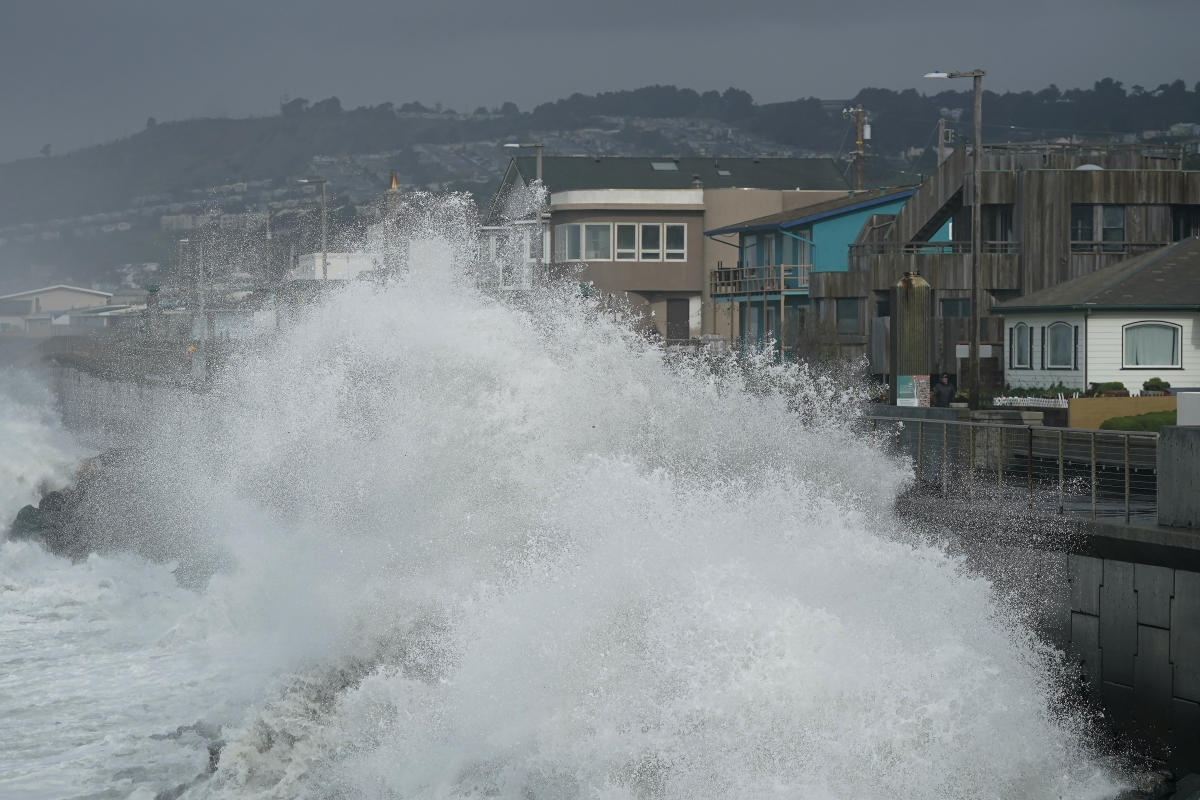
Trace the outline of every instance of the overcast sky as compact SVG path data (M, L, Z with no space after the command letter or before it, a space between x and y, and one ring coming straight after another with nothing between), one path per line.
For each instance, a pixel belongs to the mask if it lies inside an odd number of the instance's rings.
M340 98L344 107L414 100L466 110L513 100L523 109L577 92L589 93L663 83L703 90L737 86L764 103L806 96L843 99L868 86L932 92L946 86L919 78L928 69L987 69L985 87L995 91L1086 86L1105 76L1150 88L1182 77L1191 88L1200 78L1195 36L1200 26L1200 0L956 0L821 0L596 0L582 4L559 0L132 0L0 0L0 161L34 155L47 143L58 153L139 131L151 115L162 121L202 116L274 114L282 97Z

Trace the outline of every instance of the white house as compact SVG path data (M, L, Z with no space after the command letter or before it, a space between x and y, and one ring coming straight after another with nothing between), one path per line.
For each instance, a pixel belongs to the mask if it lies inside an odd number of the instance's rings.
M379 268L383 258L376 254L360 252L326 252L323 257L323 253L312 253L300 255L297 260L297 266L291 273L292 278L298 280L321 280L325 278L336 280L347 280L352 279L365 272L369 272Z
M1085 276L993 306L992 311L1005 316L1005 382L1012 387L1045 387L1058 383L1083 392L1091 383L1120 381L1132 392L1138 392L1145 380L1156 376L1170 383L1173 388L1200 387L1200 239L1192 238L1119 262Z
M108 305L112 295L106 292L60 284L23 292L0 296L0 331L33 335L52 335L59 332L66 332L65 326L69 324L69 316L65 312ZM64 330L55 330L55 325Z

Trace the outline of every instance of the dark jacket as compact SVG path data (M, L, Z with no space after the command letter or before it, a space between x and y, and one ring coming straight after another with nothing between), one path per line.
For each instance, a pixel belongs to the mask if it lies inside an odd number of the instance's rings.
M940 381L932 387L931 392L932 405L935 407L948 407L954 396L955 392L955 388L949 383L941 383Z

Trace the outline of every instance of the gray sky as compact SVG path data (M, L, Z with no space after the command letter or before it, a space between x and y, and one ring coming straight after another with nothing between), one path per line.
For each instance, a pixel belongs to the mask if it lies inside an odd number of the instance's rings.
M1191 87L1200 77L1195 41L1200 15L1198 0L913 0L741 0L607 0L577 4L560 0L157 0L0 0L0 161L34 155L44 143L61 152L139 131L150 115L162 121L200 116L274 114L283 95L317 100L337 94L344 107L414 100L466 110L513 100L523 109L568 95L665 83L702 90L737 86L764 103L806 96L844 98L867 86L932 92L948 86L919 78L930 69L986 68L985 87L995 91L1089 86L1101 76L1150 87L1182 77Z

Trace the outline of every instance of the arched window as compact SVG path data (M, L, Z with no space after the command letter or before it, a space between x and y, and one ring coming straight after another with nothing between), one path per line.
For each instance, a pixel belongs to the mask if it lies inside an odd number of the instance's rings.
M1011 352L1010 365L1015 368L1029 368L1031 364L1031 352L1030 327L1024 323L1017 323L1010 331L1010 348Z
M1050 369L1074 369L1075 352L1074 327L1064 322L1056 322L1047 327L1046 332L1047 340L1045 354L1046 362L1044 366Z
M1181 355L1180 351L1181 335L1180 326L1164 322L1144 322L1126 325L1123 329L1123 366L1127 368L1142 368L1155 367L1160 368L1181 366Z

